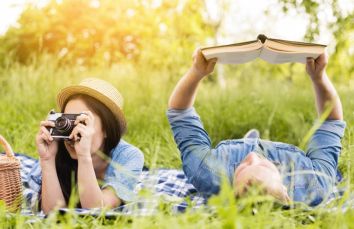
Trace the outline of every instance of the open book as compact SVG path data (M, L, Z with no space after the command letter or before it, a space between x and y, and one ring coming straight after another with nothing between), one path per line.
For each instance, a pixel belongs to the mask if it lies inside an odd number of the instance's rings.
M325 51L326 45L309 43L267 38L265 35L259 34L257 40L246 42L217 46L202 48L202 52L206 59L218 58L218 63L227 64L238 64L250 61L258 57L273 64L289 62L293 62L306 63L306 58L311 57L316 58Z

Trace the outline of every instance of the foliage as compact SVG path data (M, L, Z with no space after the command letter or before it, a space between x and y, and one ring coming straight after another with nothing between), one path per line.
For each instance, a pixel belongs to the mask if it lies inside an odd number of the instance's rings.
M333 34L333 41L335 49L331 58L331 64L328 69L330 74L334 76L334 78L347 81L354 77L354 65L352 64L354 61L354 29L353 25L354 21L354 11L349 11L341 9L338 0L305 0L301 1L293 0L278 0L283 6L283 11L287 12L289 8L293 7L299 10L303 8L309 17L309 21L305 38L305 40L312 42L316 40L320 35L321 37L320 25L326 23L325 25ZM324 10L324 7L329 8L334 18L331 22L326 22L320 20L319 13Z
M52 1L41 9L29 5L20 17L17 27L11 28L0 40L0 133L7 138L15 150L38 158L34 142L40 120L45 119L48 111L56 107L55 96L62 87L75 83L91 75L109 81L119 89L126 99L124 109L128 124L128 132L124 139L143 150L146 165L152 168L181 168L180 156L175 144L165 115L169 94L179 78L190 64L192 50L214 34L216 27L203 21L204 6L197 0L184 1L180 0L159 1L149 0L104 0L98 1L72 0ZM211 138L213 146L223 139L241 138L251 127L260 130L262 138L289 143L299 146L310 129L316 117L312 88L301 64L270 65L257 59L251 63L225 68L226 88L221 88L214 84L215 74L203 82L199 90L196 107ZM281 209L272 199L255 195L236 201L229 186L224 185L220 194L211 199L208 205L215 210L202 209L195 211L189 208L186 214L173 215L164 204L157 214L149 217L119 217L113 220L88 217L81 218L71 213L65 217L54 214L43 220L18 214L10 215L0 205L0 226L5 227L28 227L32 228L51 227L66 228L79 227L178 228L223 228L306 227L315 228L319 227L340 228L353 227L353 210L341 212L342 201L332 203L339 209L330 211L325 208L311 209L301 206L291 209ZM331 25L336 41L336 48L330 60L329 75L337 76L336 87L342 99L345 117L348 125L343 142L343 149L338 166L345 179L342 185L347 189L347 195L352 193L354 181L353 156L354 129L351 125L354 121L353 107L354 85L348 80L353 80L353 54L350 50L353 45L353 14L341 15L335 6L337 1L332 1L333 11L338 13L337 21ZM304 1L278 0L288 7L305 8L315 24L320 22L315 18L323 1ZM318 31L314 27L305 38L310 41L315 38Z
M48 111L55 106L55 96L59 89L67 85L78 82L88 75L94 75L111 82L121 91L125 98L124 110L128 121L128 132L124 139L141 149L145 156L145 164L151 168L181 168L181 161L165 116L168 97L177 80L153 76L170 74L162 71L144 73L144 69L137 69L127 65L113 65L109 68L94 67L83 69L79 67L59 67L58 62L50 56L42 56L42 58L27 66L15 63L7 68L1 68L0 75L0 111L0 131L12 144L15 151L37 157L34 140L38 128L39 121L45 118ZM260 63L256 61L245 65L240 74L227 73L227 85L224 90L209 81L204 81L199 90L196 107L215 146L221 140L242 137L249 128L258 128L263 138L299 145L314 121L316 116L311 85L302 70L294 72L294 81L290 82L284 78L272 79L272 71L266 75L253 71ZM234 200L230 186L224 185L220 194L211 199L208 205L215 210L206 209L194 210L190 209L184 214L172 214L165 202L156 215L143 217L126 216L111 220L102 218L80 217L74 214L63 216L54 214L43 220L36 217L26 217L19 214L9 215L0 206L0 225L5 228L10 227L53 228L91 227L158 228L226 228L243 227L250 228L279 227L320 227L343 228L352 226L353 211L341 212L341 202L332 203L339 209L330 211L326 208L310 209L301 205L293 209L283 209L267 197L253 195L243 199ZM354 181L353 156L354 128L349 124L343 142L343 151L340 158L339 167L345 178L344 186L348 189L347 195L351 193ZM339 83L337 87L342 99L345 110L345 118L348 124L354 123L353 106L354 108L353 88Z
M160 66L171 67L181 66L179 62L184 59L199 42L211 35L209 27L203 22L201 14L202 6L195 0L183 2L178 0L164 1L160 3L150 0L143 1L133 0L104 0L100 1L78 0L70 0L58 1L52 0L45 7L41 8L29 5L20 16L17 27L10 28L3 38L1 38L3 58L7 58L10 52L14 59L22 63L28 62L32 57L47 53L54 54L62 64L93 65L111 65L112 63L131 62L148 65L158 69Z
M59 1L51 0L46 6L39 8L29 4L19 18L17 26L10 28L6 34L0 38L0 65L5 66L14 60L23 63L30 63L33 58L38 57L44 53L48 53L56 57L61 65L98 66L106 67L116 63L133 63L137 66L143 67L148 71L164 68L172 77L176 77L183 72L183 67L189 62L191 54L194 48L205 44L207 40L218 36L218 26L211 20L205 17L208 13L205 1L193 0L189 1L175 0L168 1L140 0L67 0ZM352 24L354 19L352 11L344 12L340 9L338 0L327 1L323 0L296 1L292 0L278 0L283 7L283 11L287 12L289 8L296 8L300 13L304 12L309 18L307 33L304 39L308 41L316 41L321 34L320 25L324 23L333 34L334 38L332 46L336 48L332 53L328 72L337 80L347 81L353 78L354 68L352 64L354 60L353 41L354 32ZM260 64L258 69L262 72L274 71L280 74L285 74L288 79L292 81L293 65L285 66ZM329 22L323 22L319 14L325 7L330 7L334 20ZM222 1L222 11L226 9L231 2Z

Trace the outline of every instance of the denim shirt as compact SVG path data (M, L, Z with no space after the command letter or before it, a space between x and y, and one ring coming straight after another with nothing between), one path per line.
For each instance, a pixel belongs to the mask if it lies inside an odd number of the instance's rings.
M140 176L144 163L144 155L138 148L133 146L129 144L123 140L121 140L117 147L113 149L111 154L112 160L107 169L105 175L104 179L104 183L102 189L109 186L113 188L119 198L125 202L131 201L135 199L135 195L134 190Z
M295 201L303 202L311 206L319 205L323 200L328 198L334 186L337 169L338 158L341 150L341 139L343 136L346 125L344 121L338 120L328 120L322 123L311 138L306 153L295 146L288 144L263 140L256 138L229 140L222 141L214 148L212 148L210 139L199 117L194 108L189 108L184 110L169 109L167 112L168 119L171 126L175 141L181 153L181 157L183 164L183 169L190 182L195 186L198 191L203 193L207 196L218 193L220 188L220 184L222 177L226 178L232 186L235 170L247 155L251 152L259 153L272 162L278 169L283 179L283 183L287 188L289 196Z
M140 174L141 174L144 162L144 156L142 152L137 148L123 140L120 140L119 144L111 151L111 161L108 166L106 170L104 180L101 189L108 187L112 187L118 197L125 202L131 201L135 199L135 195L134 190L136 185L137 185ZM39 193L41 187L42 181L40 162L39 164L38 160L28 175L28 179L29 187L36 192Z

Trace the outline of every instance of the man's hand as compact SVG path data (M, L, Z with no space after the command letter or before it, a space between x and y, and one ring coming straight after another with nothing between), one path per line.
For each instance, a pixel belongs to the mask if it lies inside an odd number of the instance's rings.
M196 49L193 55L193 62L192 66L182 78L180 79L170 97L169 102L169 108L178 109L186 109L193 106L196 94L196 90L200 81L204 77L212 72L215 66L217 60L216 58L208 60L205 59L200 49Z
M213 72L217 59L215 58L208 60L206 60L202 53L200 48L199 48L195 50L193 56L193 64L191 68L191 72L197 77L200 78L200 79Z
M321 54L315 61L312 57L307 59L306 68L307 73L310 75L313 85L316 97L316 106L319 117L328 109L328 104L333 106L327 118L329 120L343 120L343 114L341 102L335 88L331 82L325 71L328 61L328 56L327 52Z
M328 61L328 55L326 51L325 53L321 54L317 59L309 58L307 58L306 69L307 72L310 76L313 82L314 81L320 80L323 78Z

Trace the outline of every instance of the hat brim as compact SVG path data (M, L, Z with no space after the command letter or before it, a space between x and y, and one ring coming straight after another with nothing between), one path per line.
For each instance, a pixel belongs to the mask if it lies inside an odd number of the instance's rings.
M74 95L81 94L90 96L96 99L105 105L108 109L112 111L113 114L116 118L119 123L120 127L123 131L122 132L124 133L126 129L126 122L124 114L120 107L115 103L108 97L100 92L89 87L78 85L74 85L76 86L70 86L63 89L58 93L57 98L57 105L63 112L65 104L70 97Z

